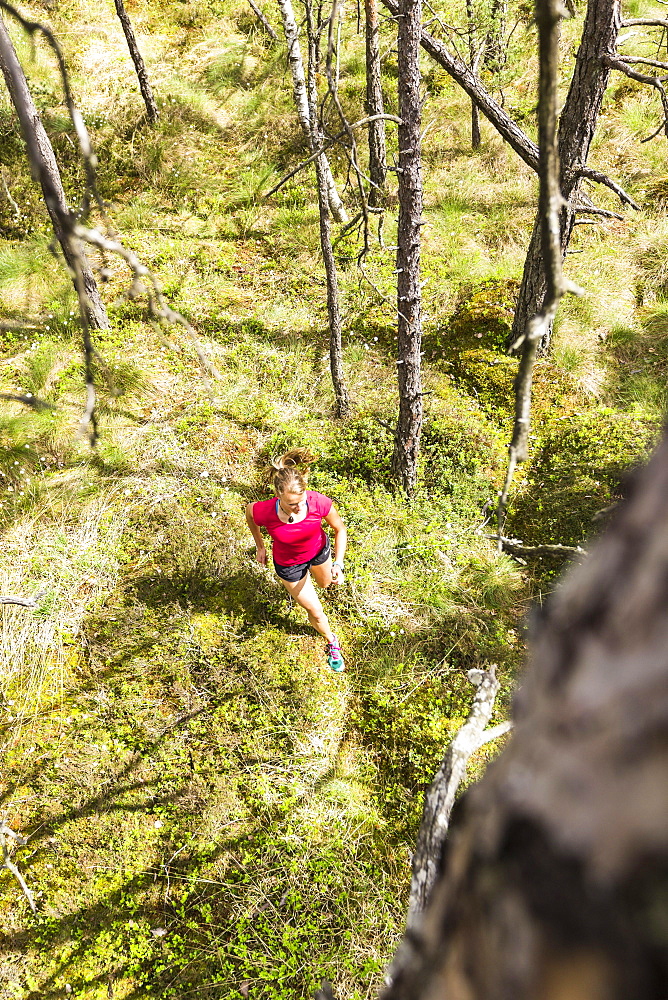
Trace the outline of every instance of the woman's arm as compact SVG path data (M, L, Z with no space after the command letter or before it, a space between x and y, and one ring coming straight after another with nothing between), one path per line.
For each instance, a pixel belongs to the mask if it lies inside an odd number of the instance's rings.
M331 526L334 531L334 559L332 573L333 582L338 583L342 582L343 578L343 566L347 543L347 530L345 525L340 516L333 505L325 519L326 523Z
M262 535L260 529L253 519L253 504L247 504L245 513L247 524L255 542L256 548L256 559L260 565L266 565L267 561L267 554Z

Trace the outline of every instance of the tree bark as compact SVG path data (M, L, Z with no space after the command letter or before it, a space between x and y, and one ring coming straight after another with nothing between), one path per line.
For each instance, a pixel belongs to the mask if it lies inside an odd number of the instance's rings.
M420 36L420 43L423 48L452 78L464 90L502 137L529 167L536 172L538 171L538 147L486 90L474 72L461 60L451 55L443 44L423 29ZM395 18L399 16L399 6L396 0L382 0L383 4Z
M569 91L560 118L558 145L561 168L560 183L564 204L561 211L560 224L561 255L565 257L572 233L580 190L581 177L577 169L586 166L588 156L610 72L606 59L614 54L621 21L619 0L589 0L582 34ZM540 310L546 292L538 221L534 226L526 259L509 344L509 348L524 333L531 318ZM552 327L550 322L538 349L544 354L549 348Z
M365 0L366 87L366 98L365 109L368 117L384 114L381 78L379 31L377 0ZM382 118L369 123L368 130L369 160L369 176L372 182L368 200L370 206L375 207L381 204L387 171L385 123Z
M312 123L303 62L299 42L299 33L295 18L291 0L278 0L287 44L289 61L293 83L293 93L298 116L305 137L311 151L315 152L323 144L317 119ZM324 162L323 168L326 182L329 208L335 220L340 223L348 223L348 217L337 190L327 158L322 154ZM318 141L313 141L315 135Z
M467 27L469 54L469 61L471 70L477 77L479 60L481 53L478 53L478 48L476 40L477 30L476 32L475 15L473 4L473 0L466 0L466 7ZM481 141L479 111L476 103L473 99L471 102L471 145L473 150L479 149Z
M415 488L423 412L421 369L421 353L420 232L423 200L421 170L421 109L419 55L422 4L420 0L402 0L398 27L398 79L399 113L402 123L398 128L399 159L398 176L399 213L397 242L398 354L397 360L399 399L399 411L392 464L394 477L406 493L411 494Z
M406 938L386 1000L663 1000L668 994L668 949L666 885L668 866L668 561L668 442L666 438L646 469L636 475L632 496L588 557L553 593L533 629L531 663L515 701L515 731L505 750L465 795L453 815L440 875L421 926Z
M45 203L51 219L55 235L61 247L66 262L70 270L81 301L87 323L92 328L109 329L110 323L89 263L81 244L72 234L73 216L67 204L55 155L32 98L26 79L4 21L0 15L0 66L26 142L32 175L41 186ZM77 286L80 279L81 289Z
M154 124L159 120L159 110L154 99L145 64L138 47L130 19L124 7L123 0L114 0L116 11L122 26L131 57L133 61L138 79L140 90L145 106L149 123Z

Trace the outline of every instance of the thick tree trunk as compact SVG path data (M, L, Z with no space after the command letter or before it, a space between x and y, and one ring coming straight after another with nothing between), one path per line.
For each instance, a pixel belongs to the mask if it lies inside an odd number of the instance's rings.
M370 117L384 114L381 78L379 30L377 0L365 0L366 83L366 100L365 107L366 113ZM369 203L372 207L381 205L387 170L385 124L384 120L380 119L369 123L368 130L369 158L369 174L372 184L369 194Z
M310 149L313 153L323 144L317 119L312 123L303 62L299 42L299 33L295 18L291 0L278 0L287 44L288 56L292 77L294 98L299 121ZM334 219L340 223L347 223L348 217L337 190L330 166L324 153L322 155L328 198L328 205ZM313 141L315 135L318 141Z
M159 115L158 107L154 99L145 65L137 44L133 28L129 17L124 7L123 0L115 0L115 8L122 26L131 57L133 61L138 79L141 94L145 104L148 120L152 125L158 121Z
M589 0L582 34L570 87L560 118L558 141L561 170L561 191L565 203L561 211L560 232L562 257L565 257L572 233L575 219L575 211L580 189L580 178L576 170L586 165L610 71L604 57L614 55L621 17L619 0ZM532 317L541 310L545 291L539 229L535 224L526 258L509 347L525 332ZM551 324L539 346L542 354L550 347Z
M30 93L26 79L5 24L0 15L0 66L27 145L32 175L41 186L45 203L51 219L55 235L61 247L66 262L72 274L85 314L89 327L109 329L110 323L88 260L79 241L74 238L71 231L73 217L67 204L54 152Z
M422 0L401 0L401 15L398 22L398 77L399 113L402 123L398 128L399 156L398 179L399 212L397 241L398 351L397 365L399 394L399 412L392 465L395 478L407 493L412 493L416 482L423 409L421 373L421 353L420 231L423 203L421 169L421 109L419 55Z
M504 752L489 766L482 780L465 794L453 814L438 881L422 923L406 939L395 964L393 984L383 1000L666 1000L668 983L668 671L668 438L635 481L631 498L587 558L553 593L536 623L530 665L515 701L515 731Z

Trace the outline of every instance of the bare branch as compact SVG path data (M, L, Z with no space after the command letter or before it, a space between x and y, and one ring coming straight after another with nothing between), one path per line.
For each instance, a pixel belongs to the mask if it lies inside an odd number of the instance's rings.
M576 168L575 173L582 177L607 187L615 193L623 204L627 204L632 208L639 211L640 207L628 193L619 185L604 174L588 166Z
M262 11L253 0L248 0L249 4L271 38L274 42L278 42L278 36L270 23Z
M627 65L640 64L648 65L668 71L668 62L640 57L631 56L624 54L618 54L617 58L622 61Z
M11 859L15 845L23 846L27 843L26 839L9 828L3 819L0 823L0 848L2 852L2 860L0 867L4 867L11 872L19 883L34 914L37 912L34 895L27 885L23 877L15 864Z
M620 27L624 28L634 26L647 26L660 27L668 29L668 20L662 19L641 18L637 19L633 19L623 20Z
M451 813L457 792L471 755L487 741L501 734L497 726L486 735L485 729L491 717L499 684L495 674L495 664L487 670L471 669L467 677L477 688L467 720L459 729L447 750L425 798L423 813L412 863L412 875L407 922L407 929L415 928L421 917L440 869L441 849L447 835Z
M668 138L668 96L661 80L657 77L636 72L629 67L622 57L614 57L608 56L605 60L608 66L621 72L629 78L655 88L659 93L662 104L664 116L664 131ZM645 60L634 60L642 62Z
M384 120L393 122L397 124L401 124L401 119L396 116L388 114L381 114L368 117L348 125L348 129L343 130L322 144L322 147L301 163L286 175L269 191L264 195L265 199L269 197L277 191L288 181L300 171L316 160L321 154L332 146L339 142L348 134L348 130L355 129L371 123L378 120Z
M499 543L503 550L513 554L525 555L523 554L536 555L562 554L581 555L586 554L586 550L580 546L572 546L560 544L556 544L526 545L520 540L497 535L488 535L486 537Z
M58 409L55 405L31 394L21 394L0 392L0 399L8 401L17 402L21 403L37 411L50 410L54 410Z

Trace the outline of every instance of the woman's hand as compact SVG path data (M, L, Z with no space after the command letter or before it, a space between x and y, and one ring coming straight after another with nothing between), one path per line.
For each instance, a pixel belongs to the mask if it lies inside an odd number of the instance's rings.
M335 561L332 565L332 583L339 585L345 582L344 571L343 567L341 563Z
M256 546L256 560L260 565L265 566L267 565L267 553L266 549L263 544L262 546Z

